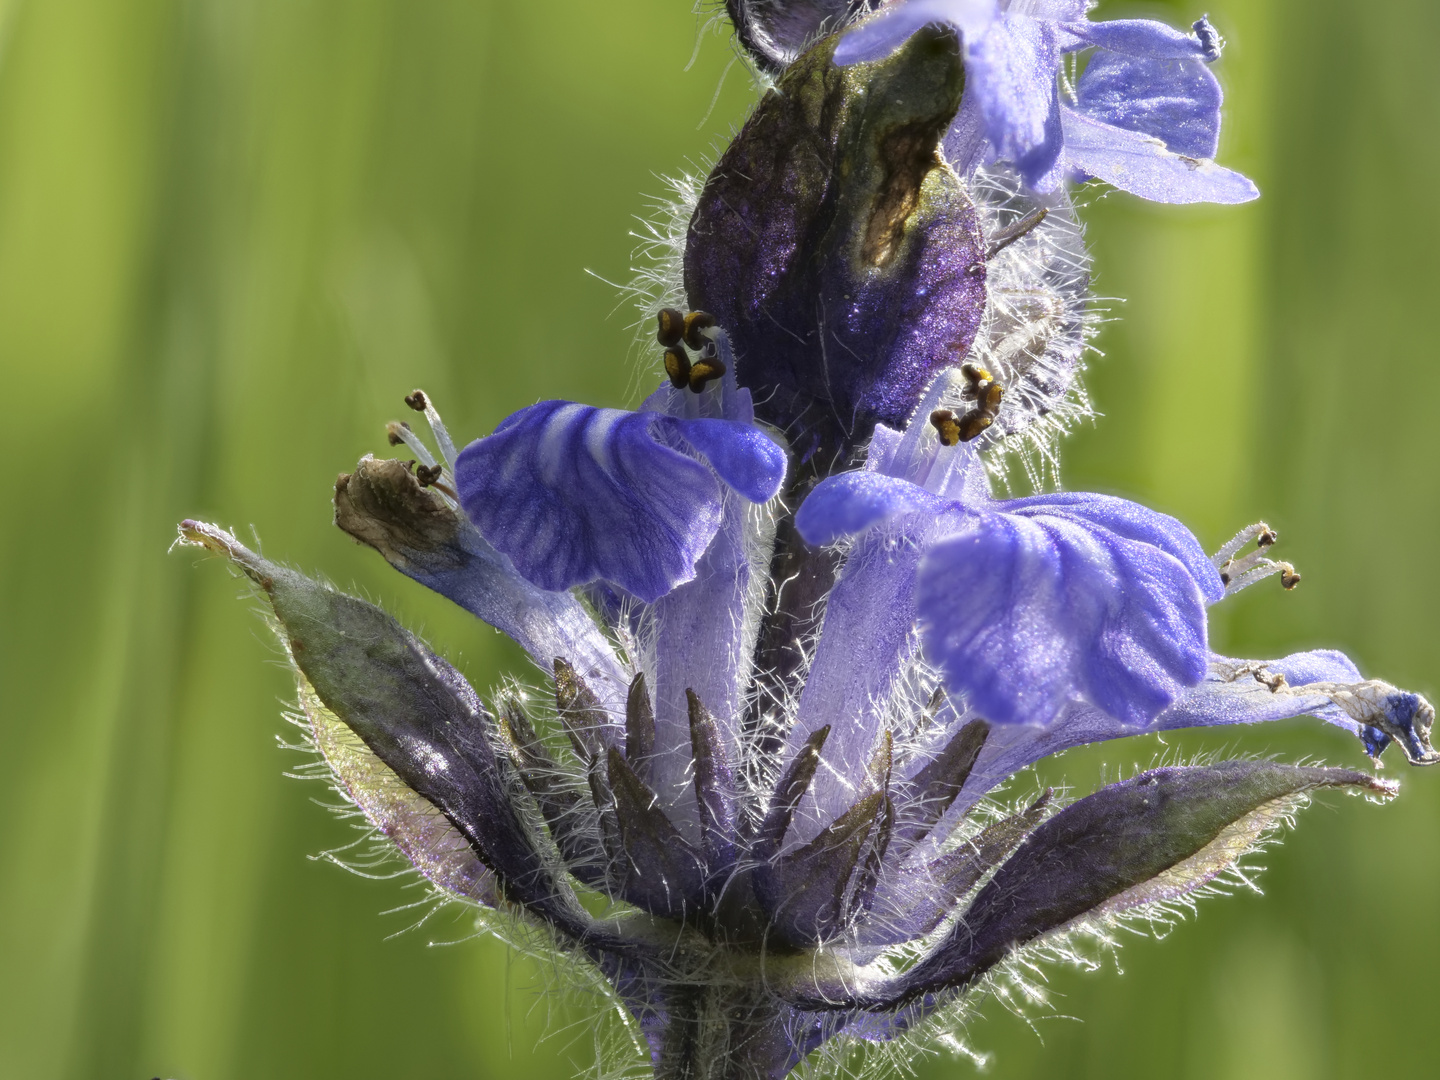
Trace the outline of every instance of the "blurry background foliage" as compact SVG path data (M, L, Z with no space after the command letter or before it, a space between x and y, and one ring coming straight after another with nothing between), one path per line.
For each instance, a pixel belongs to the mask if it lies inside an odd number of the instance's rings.
M220 568L165 550L187 514L260 530L268 552L377 598L443 648L483 688L521 661L496 635L393 572L330 526L330 484L364 452L385 452L383 425L422 384L466 439L542 396L633 402L629 312L600 278L626 279L633 224L666 173L703 158L746 112L752 86L729 46L687 13L688 0L9 0L0 7L0 360L7 414L0 435L11 491L0 514L0 712L5 758L0 817L0 1075L21 1078L569 1077L589 1053L587 1013L539 998L547 973L445 915L412 932L414 886L360 880L310 856L350 840L349 828L312 803L325 792L282 776L301 759L275 745L290 684L239 585ZM1440 691L1440 486L1434 418L1440 383L1435 347L1440 6L1430 0L1208 0L1231 46L1218 70L1230 93L1222 157L1258 180L1265 198L1241 209L1151 207L1125 196L1086 196L1101 295L1121 297L1089 382L1104 419L1068 444L1065 481L1139 498L1184 517L1210 546L1264 515L1306 578L1293 596L1265 585L1222 607L1213 630L1218 648L1253 657L1331 643L1398 684ZM1413 774L1395 760L1407 790L1388 808L1333 798L1265 859L1264 896L1212 901L1162 944L1135 938L1103 973L1051 972L1055 1017L1026 1024L992 1003L971 1036L1005 1078L1434 1076L1423 1027L1440 967L1440 771ZM1183 753L1207 746L1362 763L1350 736L1302 720L1282 727L1169 741ZM1163 750L1152 740L1071 754L1045 770L1084 791ZM919 1066L924 1078L972 1075L970 1063L943 1058ZM1190 4L1151 10L1183 26L1202 12Z

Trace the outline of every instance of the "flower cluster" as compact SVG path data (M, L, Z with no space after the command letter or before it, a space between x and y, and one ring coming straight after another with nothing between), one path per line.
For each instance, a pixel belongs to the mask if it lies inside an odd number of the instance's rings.
M550 400L525 408L459 451L424 393L406 399L428 422L431 440L396 422L388 433L411 459L364 458L334 489L335 523L401 571L513 638L545 674L543 691L510 682L484 700L450 664L377 608L260 558L219 527L186 521L180 539L228 557L263 593L295 673L304 720L338 787L439 891L517 920L603 975L662 1078L779 1080L822 1046L929 1031L1026 950L1202 891L1315 789L1342 788L1388 798L1396 788L1362 771L1247 761L1154 769L1059 807L1049 794L1003 813L992 795L1015 772L1069 747L1141 733L1312 715L1352 731L1375 759L1393 742L1411 763L1431 764L1433 707L1326 650L1252 661L1209 651L1207 609L1260 580L1300 581L1259 523L1210 556L1179 521L1117 497L1061 492L997 499L991 473L1006 452L1049 447L1085 403L1077 382L1089 335L1088 262L1065 185L1094 177L1158 201L1240 201L1256 194L1247 180L1212 163L1219 126L1218 35L1203 18L1186 34L1146 21L1089 22L1083 0L910 0L887 5L839 0L730 0L738 40L777 81L676 220L675 254L648 303L663 380L635 412Z

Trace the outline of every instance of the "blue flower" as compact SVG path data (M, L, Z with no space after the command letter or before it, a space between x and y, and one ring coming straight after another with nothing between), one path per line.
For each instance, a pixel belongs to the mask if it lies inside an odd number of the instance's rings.
M948 690L965 696L977 713L996 723L1049 725L1072 699L1083 699L1132 728L1145 724L1205 676L1207 664L1206 606L1225 595L1219 574L1192 535L1178 521L1124 500L1100 495L1059 494L995 501L984 492L983 467L971 444L938 448L945 460L927 464L925 487L897 474L911 469L895 433L877 428L872 469L824 479L798 511L797 526L809 542L826 545L850 537L861 537L838 588L864 594L880 553L899 547L903 555L887 554L880 575L888 580L903 559L912 574L913 613L927 657L943 674ZM888 602L889 580L879 594L865 597L873 607Z
M987 159L1012 162L1036 190L1050 190L1063 180L1096 177L1145 198L1163 202L1244 202L1259 194L1248 179L1213 162L1219 139L1221 90L1207 66L1221 55L1222 41L1206 19L1198 20L1188 35L1152 20L1087 21L1087 0L1046 0L1024 4L1007 0L903 0L849 31L835 51L837 64L872 61L888 54L920 27L937 22L954 27L961 35L966 74L966 93L945 147L952 163L963 175ZM1074 87L1061 92L1060 75L1064 55L1094 50Z
M727 372L721 399L714 390L698 399L714 406L714 415L693 415L698 400L682 390L662 387L638 413L596 408L564 401L541 402L507 418L491 436L472 443L459 454L455 469L459 501L487 541L508 557L523 577L550 592L603 580L649 603L694 577L696 564L720 528L727 491L753 503L764 503L778 492L786 467L784 450L755 426L749 397Z

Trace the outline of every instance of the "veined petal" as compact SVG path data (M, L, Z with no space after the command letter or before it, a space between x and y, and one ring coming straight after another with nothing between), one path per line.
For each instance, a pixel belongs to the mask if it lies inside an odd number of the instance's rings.
M952 504L907 480L870 471L850 471L826 478L809 495L796 514L796 527L807 542L819 546L828 545L878 526L898 517L912 513L937 514Z
M910 0L886 8L884 12L862 23L843 37L835 52L835 62L841 66L878 60L895 51L908 37L927 24L950 24L968 38L984 33L996 16L997 0Z
M1028 516L1041 515L1066 516L1112 532L1121 537L1157 547L1177 559L1188 571L1208 603L1215 603L1224 596L1224 586L1217 571L1193 534L1178 520L1122 498L1091 493L1071 493L1065 492L1015 499L1000 503L997 508L1005 512Z
M515 413L492 434L467 446L457 461L457 485L462 506L481 532L530 581L553 592L597 580L607 581L650 603L693 576L695 565L720 526L723 494L717 475L750 499L776 492L784 474L784 453L751 426L724 420L680 420L649 412L632 413L549 400Z
M1188 58L1218 60L1218 50L1208 48L1199 36L1178 30L1158 21L1138 19L1123 19L1098 22L1078 21L1065 24L1062 29L1062 42L1065 53L1091 47L1127 56L1166 59ZM1211 30L1210 40L1217 40ZM1209 25L1202 19L1200 25Z
M1080 111L1098 121L1159 138L1171 152L1199 159L1213 158L1217 152L1223 94L1218 81L1203 61L1194 58L1176 59L1136 58L1101 52L1091 60L1075 87Z
M918 588L920 629L926 653L943 671L950 689L964 693L976 713L997 723L1050 724L1070 701L1082 697L1126 725L1141 727L1206 674L1206 625L1203 595L1185 565L1159 546L1128 539L1102 526L1067 515L979 513L970 518L966 528L933 547L921 565Z
M1231 204L1253 200L1259 193L1254 184L1244 176L1210 161L1170 152L1158 138L1102 122L1070 107L1061 105L1066 160L1073 169L1150 200L1169 203L1209 202Z

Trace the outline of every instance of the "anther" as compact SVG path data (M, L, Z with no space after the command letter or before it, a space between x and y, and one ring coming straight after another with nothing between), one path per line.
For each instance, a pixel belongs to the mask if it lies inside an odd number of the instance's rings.
M726 371L725 365L717 358L702 358L690 367L689 384L691 390L697 393L703 392L708 381L722 377Z
M691 376L691 363L684 348L677 345L666 349L664 356L664 365L666 373L673 387L680 389L689 385Z
M956 445L961 441L961 430L959 422L954 412L947 409L938 409L932 412L929 419L931 424L937 431L941 444L948 447Z
M401 433L402 428L406 433L410 432L409 424L402 422L391 422L387 427L387 436L388 444L392 447L405 444L406 440Z
M957 435L960 441L971 441L991 426L996 417L1003 397L1003 387L996 381L988 370L973 363L967 362L961 365L961 374L967 382L961 393L962 399L975 401L975 407L967 412L958 420Z
M962 391L962 399L973 400L976 396L980 384L993 381L993 377L987 369L970 362L964 362L960 369L962 377L966 380L966 385Z
M958 432L959 440L963 442L971 441L991 426L993 422L993 417L977 409L968 412L960 418L958 425Z
M1048 214L1048 208L1040 207L1007 226L997 230L991 235L986 255L987 260L992 259L1007 247L1027 235L1042 223Z
M441 462L453 472L457 456L457 452L445 426L433 404L423 390L417 389L404 398L406 405L416 411L424 413L432 434L439 449ZM403 440L414 448L414 444L409 438L402 435ZM425 456L429 456L426 450Z
M428 487L435 484L439 481L443 471L439 465L419 465L415 470L415 476L421 487Z
M1285 590L1292 590L1299 584L1301 577L1290 563L1275 561L1267 557L1267 552L1278 540L1278 533L1263 522L1259 522L1240 531L1212 557L1212 563L1216 566L1227 597L1278 573ZM1252 540L1256 544L1255 549L1239 557L1234 556Z
M684 341L693 350L699 351L707 341L704 331L716 325L715 317L705 311L692 311L684 317Z
M657 314L657 340L660 345L667 348L672 348L680 343L685 333L685 316L678 310L671 308L663 308Z

